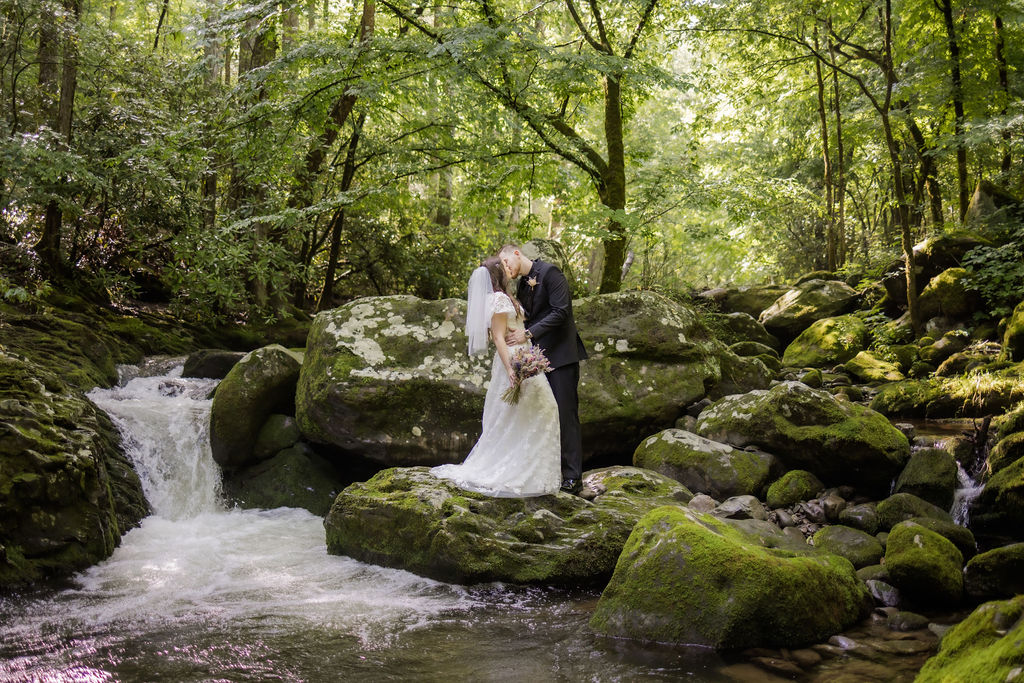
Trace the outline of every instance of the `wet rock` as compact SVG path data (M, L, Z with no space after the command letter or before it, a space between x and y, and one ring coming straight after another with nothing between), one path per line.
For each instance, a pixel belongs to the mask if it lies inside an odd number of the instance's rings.
M957 463L949 452L936 448L928 448L914 452L896 482L894 493L910 493L944 510L948 510L952 504L955 490L957 486Z
M977 555L968 562L965 568L965 590L971 597L984 599L1005 598L1024 593L1024 543L1016 543L1007 546L999 547Z
M916 434L916 428L914 424L902 422L895 422L894 427L901 431L907 437L909 441L913 442Z
M838 316L851 310L856 304L859 296L855 290L841 281L827 280L809 280L781 296L768 308L761 313L759 319L768 331L785 342L795 339L799 334L817 320Z
M829 492L820 499L821 506L824 512L826 520L830 523L836 523L842 511L847 505L847 501L836 492Z
M961 553L965 560L974 556L978 550L974 534L967 528L950 521L928 517L914 517L909 519L944 537L953 543Z
M913 521L906 521L898 523L891 531L886 545L885 564L893 583L901 592L920 604L952 606L958 604L963 594L962 554L951 541Z
M877 564L884 553L884 548L874 537L859 530L839 525L824 527L813 536L814 546L843 557L849 560L855 568L859 568Z
M271 414L258 433L253 449L253 457L257 460L264 460L285 449L289 448L298 442L301 436L295 419L289 415Z
M908 611L898 611L887 618L887 625L893 630L902 632L913 631L926 628L929 622L928 618L922 615ZM919 652L925 650L915 650Z
M875 580L886 582L890 581L887 570L883 564L875 564L874 565L864 566L857 570L857 577L864 581Z
M796 523L792 515L784 509L779 509L774 511L779 528L793 527Z
M992 475L972 507L972 525L979 534L990 535L998 535L1015 540L1024 540L1024 457Z
M384 469L368 481L350 485L339 494L324 522L329 552L446 581L461 583L504 581L516 583L589 584L609 578L625 542L638 519L659 505L684 505L692 496L680 483L653 472L630 467L615 467L585 472L584 486L603 492L591 502L566 493L532 498L492 498L460 489L446 480L434 478L425 467Z
M741 495L728 498L716 507L712 514L725 519L742 520L752 519L757 520L767 520L767 512L762 504L756 497L749 495Z
M755 495L762 492L774 471L778 471L781 467L773 455L759 451L737 449L731 446L710 440L693 433L677 429L668 429L644 440L633 454L633 465L656 471L678 481L694 493L705 493L717 499L738 495Z
M182 377L187 377L223 379L228 373L246 354L242 352L238 352L216 349L202 349L189 354L182 371Z
M838 401L826 392L812 389L798 382L781 382L770 389L726 397L715 402L698 417L697 432L707 438L739 446L755 446L775 455L789 468L809 470L826 483L850 483L869 493L885 493L909 457L909 442L882 415L858 405Z
M872 598L879 604L890 606L898 606L902 600L899 590L889 583L878 579L868 579L865 584Z
M1024 638L1024 596L1018 596L1012 599L1000 602L989 602L979 607L962 622L948 631L943 637L937 654L926 662L916 679L917 683L943 683L947 681L971 681L978 680L1006 682L1019 681L1024 670L1024 649L1020 646Z
M844 363L863 351L868 342L868 328L861 318L855 315L845 315L815 321L786 347L782 360L784 365L794 367L824 367Z
M918 517L929 517L948 522L953 522L948 512L910 493L897 493L882 501L876 507L880 529L887 530L905 520Z
M792 646L819 641L857 621L865 604L865 590L847 560L808 548L798 552L764 547L761 542L731 527L726 521L678 507L662 507L648 514L634 529L614 573L597 606L590 624L598 633L665 642L698 644L724 649L758 646Z
M718 501L705 494L695 494L688 504L688 507L702 513L709 513L713 511L718 504Z
M827 520L824 509L818 500L812 500L800 503L795 506L795 510L806 519L810 522L819 525L825 524Z
M339 475L327 461L313 452L304 444L295 444L269 459L237 472L229 473L224 482L225 495L241 508L261 508L294 507L303 508L319 516L326 515L342 486Z
M252 351L236 364L217 387L212 404L210 422L210 441L213 458L220 466L228 468L238 467L251 463L254 459L253 451L259 432L271 414L293 414L296 384L302 362L302 356L279 345L272 345Z
M839 514L839 522L844 525L857 529L872 535L877 532L879 524L875 504L871 503L853 505L845 507Z
M987 460L989 472L994 475L1016 461L1024 457L1024 432L1018 432L1009 435L999 440L990 452Z

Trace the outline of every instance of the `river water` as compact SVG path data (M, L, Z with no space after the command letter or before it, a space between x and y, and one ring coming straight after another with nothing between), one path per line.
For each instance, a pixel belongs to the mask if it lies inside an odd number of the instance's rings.
M431 680L501 681L734 680L717 654L706 649L635 644L592 635L586 627L598 593L490 584L465 588L326 554L322 519L300 509L249 510L227 509L219 499L220 473L208 449L209 398L214 381L181 378L181 364L164 362L125 371L121 387L90 392L90 398L114 418L154 513L125 535L111 558L74 577L70 585L0 598L0 681L342 681Z

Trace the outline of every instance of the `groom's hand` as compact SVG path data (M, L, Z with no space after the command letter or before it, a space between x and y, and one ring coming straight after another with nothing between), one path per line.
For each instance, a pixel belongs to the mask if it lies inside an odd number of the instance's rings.
M514 330L506 333L505 340L507 345L517 345L525 343L526 339L525 332L522 330Z

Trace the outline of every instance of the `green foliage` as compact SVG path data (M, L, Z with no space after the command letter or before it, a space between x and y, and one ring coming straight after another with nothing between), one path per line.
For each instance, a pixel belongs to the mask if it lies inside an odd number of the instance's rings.
M981 294L988 306L983 315L987 317L1001 318L1010 314L1015 307L1024 297L1024 227L1019 226L1004 237L1005 241L992 246L977 246L967 253L964 258L964 267L968 270L969 276L967 287Z

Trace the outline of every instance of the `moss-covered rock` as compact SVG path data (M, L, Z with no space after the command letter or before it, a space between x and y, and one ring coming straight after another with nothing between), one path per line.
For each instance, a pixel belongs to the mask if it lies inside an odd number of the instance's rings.
M787 507L796 503L812 499L825 488L820 479L811 472L804 470L790 470L769 486L766 497L767 504L772 508L778 508Z
M763 355L767 355L778 358L778 354L774 349L759 342L749 341L741 341L730 345L729 348L732 352L740 356L749 357L758 357Z
M838 521L843 525L857 529L873 535L877 533L879 526L878 516L875 503L862 503L864 504L850 505L841 510L839 514Z
M260 431L272 413L294 414L295 389L302 363L301 356L279 345L270 345L249 353L232 368L216 389L211 410L210 427L211 450L214 460L223 467L232 468L249 464L254 458L253 450Z
M725 313L741 312L756 318L780 297L790 291L790 287L783 285L770 285L759 285L712 289L701 293L701 297L716 304Z
M271 414L258 433L253 448L253 459L258 460L264 460L296 444L300 439L300 432L293 416L279 414Z
M355 453L383 465L437 464L462 460L479 435L483 399L490 376L491 355L467 357L464 332L465 301L458 300L428 301L409 296L363 298L317 316L311 330L296 397L298 422L306 440L332 446L338 452ZM591 358L581 364L580 403L584 456L603 455L628 458L642 438L673 425L684 409L722 380L722 358L741 360L712 336L695 309L649 292L623 292L575 300L573 312Z
M947 450L935 448L927 448L914 452L896 482L894 493L910 493L943 509L948 510L952 504L957 484L957 462Z
M216 349L201 349L190 354L186 360L182 372L182 377L191 377L223 379L238 362L246 355L242 352Z
M742 494L758 495L763 491L773 472L780 466L774 456L760 451L736 449L726 444L718 443L681 429L668 429L646 439L638 447L633 456L633 466L653 470L678 481L694 493L705 493L718 500Z
M989 370L976 370L966 376L906 380L881 386L870 404L871 408L891 417L921 417L933 419L960 417L979 417L1001 413L1024 398L1024 384L1021 380L1023 367L1019 364Z
M997 472L989 479L972 508L971 521L977 533L984 535L995 535L1017 540L1024 540L1024 457Z
M918 603L931 606L938 605L952 606L959 603L963 594L963 557L954 544L944 537L909 519L894 526L888 536L885 553L885 564L893 584L906 596Z
M1006 323L1005 329L1002 340L1002 345L1004 357L1015 362L1019 362L1024 361L1024 301L1017 305Z
M841 316L817 320L801 333L786 348L782 358L783 365L793 367L819 367L830 366L846 362L855 356L867 346L869 334L867 326L859 316L852 315Z
M1024 593L1024 543L1015 543L980 553L969 560L965 568L965 590L969 596L980 599L1005 598Z
M911 517L908 521L912 521L942 536L954 544L961 553L965 561L977 554L977 545L974 535L969 529L954 522L932 517Z
M590 626L599 633L645 640L703 645L721 649L763 646L789 647L822 640L856 622L867 602L866 590L848 560L806 547L800 550L766 546L720 519L676 506L653 510L636 525L595 610Z
M381 565L400 568L440 580L463 583L490 581L563 584L594 583L608 579L632 527L647 511L664 504L685 504L693 496L682 484L654 472L630 467L614 467L584 473L584 485L600 493L592 502L565 493L532 498L493 498L460 489L448 481L434 478L425 467L384 469L366 482L350 485L339 494L324 522L329 552Z
M0 349L0 386L4 387L0 408L0 588L31 582L44 577L67 575L108 557L123 535L149 512L139 479L120 449L120 437L107 416L61 376L28 359Z
M903 380L904 376L897 365L888 361L871 351L861 351L844 364L844 368L852 375L865 382L891 382Z
M753 357L742 357L727 350L719 355L721 374L720 379L709 388L707 395L712 400L733 394L740 394L759 389L765 389L770 385L775 372L763 361L761 356Z
M1020 680L1024 662L1024 594L1009 600L983 604L964 620L945 634L940 644L938 653L926 662L916 679L916 683L1003 682L1009 683Z
M749 314L740 312L732 313L712 313L707 316L708 323L717 334L720 340L729 345L744 342L756 342L776 351L780 348L779 340L768 332L761 323ZM740 354L744 355L757 355L755 354Z
M755 391L742 395L728 396L714 403L699 415L696 432L708 438L738 446L755 446L775 455L790 468L808 470L830 485L851 484L873 493L884 494L909 457L909 444L905 436L881 415L862 406L838 400L827 392L812 389L798 382L782 382L766 391Z
M768 308L762 312L759 319L768 331L785 343L794 339L815 321L840 315L850 311L857 303L859 296L855 290L841 281L831 280L809 280L781 296Z
M306 509L318 516L325 516L342 487L339 475L328 462L300 443L279 452L273 457L243 470L229 473L224 480L224 494L241 508L258 508L297 507Z
M977 292L968 288L969 274L965 268L953 267L945 270L931 278L923 290L919 298L919 308L922 319L940 316L955 318L969 317L983 304Z
M990 474L995 474L1020 459L1024 457L1024 432L1017 432L999 440L991 450L988 457L988 466Z
M877 564L884 553L884 548L877 538L863 531L842 525L825 526L813 535L813 543L815 547L848 559L855 568L859 568Z
M923 347L919 351L919 355L922 361L937 367L956 353L964 351L970 343L969 334L964 330L958 330L946 331L942 336L933 343Z
M879 523L879 529L888 530L902 521L917 517L928 517L952 523L952 519L948 512L910 493L897 493L878 503L877 512Z

